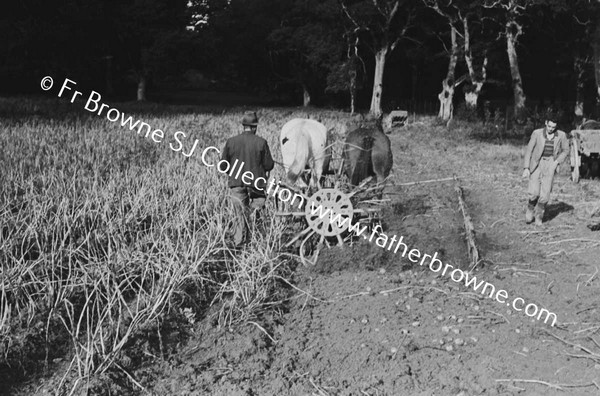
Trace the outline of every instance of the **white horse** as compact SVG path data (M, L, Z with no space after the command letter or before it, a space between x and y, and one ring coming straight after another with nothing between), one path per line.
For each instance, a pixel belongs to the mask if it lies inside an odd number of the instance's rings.
M308 189L316 187L321 188L321 179L322 175L328 173L331 155L331 151L328 145L328 132L326 126L316 120L296 118L289 121L282 127L280 138L281 151L286 174L287 183L292 186L298 181L299 186L303 188L310 187ZM304 172L306 168L310 168L311 177L305 179Z

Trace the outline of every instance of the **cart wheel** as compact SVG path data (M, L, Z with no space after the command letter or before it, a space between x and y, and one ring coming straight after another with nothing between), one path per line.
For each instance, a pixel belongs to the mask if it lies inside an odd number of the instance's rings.
M571 158L570 159L572 171L571 174L571 178L574 183L578 183L580 178L580 171L581 157L579 151L579 145L575 137L572 143L570 154Z
M571 173L571 178L574 183L578 183L579 181L580 176L579 167L577 166L575 167L574 167Z

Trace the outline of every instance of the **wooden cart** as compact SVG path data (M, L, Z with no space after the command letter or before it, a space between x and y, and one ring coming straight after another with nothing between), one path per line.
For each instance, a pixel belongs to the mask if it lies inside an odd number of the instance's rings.
M571 131L570 163L571 167L571 177L573 182L578 183L581 175L585 175L592 171L596 171L600 165L600 122L591 120L582 123L577 129Z

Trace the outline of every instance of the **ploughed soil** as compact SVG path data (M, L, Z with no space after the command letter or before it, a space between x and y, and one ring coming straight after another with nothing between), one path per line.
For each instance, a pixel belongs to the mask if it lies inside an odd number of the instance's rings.
M460 183L475 230L481 259L474 276L508 292L508 302L518 297L556 314L556 322L533 319L462 284L409 260L362 239L351 245L323 250L315 267L298 267L292 280L302 292L296 290L283 312L233 329L216 329L210 318L196 324L194 335L169 360L158 360L133 372L150 395L511 395L600 395L600 231L591 231L586 225L600 222L600 180L582 179L579 184L571 182L568 163L561 165L543 227L524 224L527 181L521 178L524 139L497 141L475 139L459 126L449 128L423 123L414 123L392 131L390 135L394 152L394 177L386 192L391 202L384 208L384 233L399 236L411 248L432 256L436 251L442 262L467 270L470 266L455 186ZM401 186L402 183L454 177L459 179Z

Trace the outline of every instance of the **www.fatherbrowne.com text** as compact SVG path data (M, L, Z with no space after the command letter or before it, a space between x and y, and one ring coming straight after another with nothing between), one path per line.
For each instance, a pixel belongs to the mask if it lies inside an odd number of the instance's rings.
M376 231L379 227L375 227L368 238L365 232L368 226L362 226L358 223L352 224L349 217L334 213L329 209L324 210L322 206L311 202L310 212L313 216L317 214L322 219L329 215L330 224L336 222L341 229L348 221L348 230L358 236L362 236L370 242L375 238L376 245L380 247L396 253L402 248L402 257L408 256L409 261L423 266L429 258L428 267L435 273L442 271L442 277L448 272L451 279L457 283L464 282L465 286L470 287L484 295L489 292L488 297L513 308L517 311L524 311L528 317L536 317L538 321L544 317L544 324L552 317L552 327L556 323L557 315L532 303L525 305L525 300L519 297L508 301L508 291L501 289L496 291L495 286L482 280L478 282L476 277L469 273L439 260L437 251L433 255L423 254L417 249L410 249L403 241L404 237L393 235L390 239L385 233ZM84 109L102 116L103 110L106 118L112 122L120 121L121 126L127 127L131 130L137 129L137 134L150 138L156 143L161 143L165 136L165 132L159 129L153 129L150 125L139 120L134 121L132 116L126 118L125 114L101 101L101 96L98 92L92 91L87 98ZM258 189L270 195L277 196L280 201L294 203L302 210L306 203L302 195L292 193L289 189L280 187L280 183L270 182L267 190L259 189L257 182L263 178L255 178L251 171L241 172L245 165L236 161L232 165L223 160L218 162L216 168L218 172L226 174L239 178L247 185L253 185ZM186 138L185 132L177 131L172 135L177 145L169 144L170 149L187 157L192 156L200 140L195 140L191 148L186 151L182 139ZM66 78L57 96L61 97L69 91L73 91L70 102L73 103L78 96L83 96L82 92L73 89L77 82ZM201 157L203 164L208 167L214 167L215 163L208 163L207 156L210 151L220 154L219 148L212 146L203 150ZM41 88L45 91L51 90L54 81L49 75L41 79Z
M500 303L510 307L519 312L524 311L528 317L536 317L538 321L544 318L544 324L552 317L551 327L555 325L557 318L556 314L538 306L532 303L525 305L525 299L518 297L509 301L508 291L502 289L496 290L495 286L482 280L478 281L476 276L439 260L437 251L433 255L423 254L417 249L410 249L403 241L405 237L393 235L390 239L385 233L378 232L379 226L374 227L370 235L364 234L368 227L356 223L352 224L350 218L334 213L329 209L325 209L320 205L316 205L312 202L310 208L312 216L317 215L322 219L329 215L329 223L336 223L341 228L348 222L348 230L357 236L361 236L371 242L375 239L376 245L395 253L402 249L401 257L408 256L409 260L422 266L430 259L427 265L431 271L437 273L441 271L442 277L448 273L451 279L458 283L463 283L467 287L472 287L475 292L479 292Z

